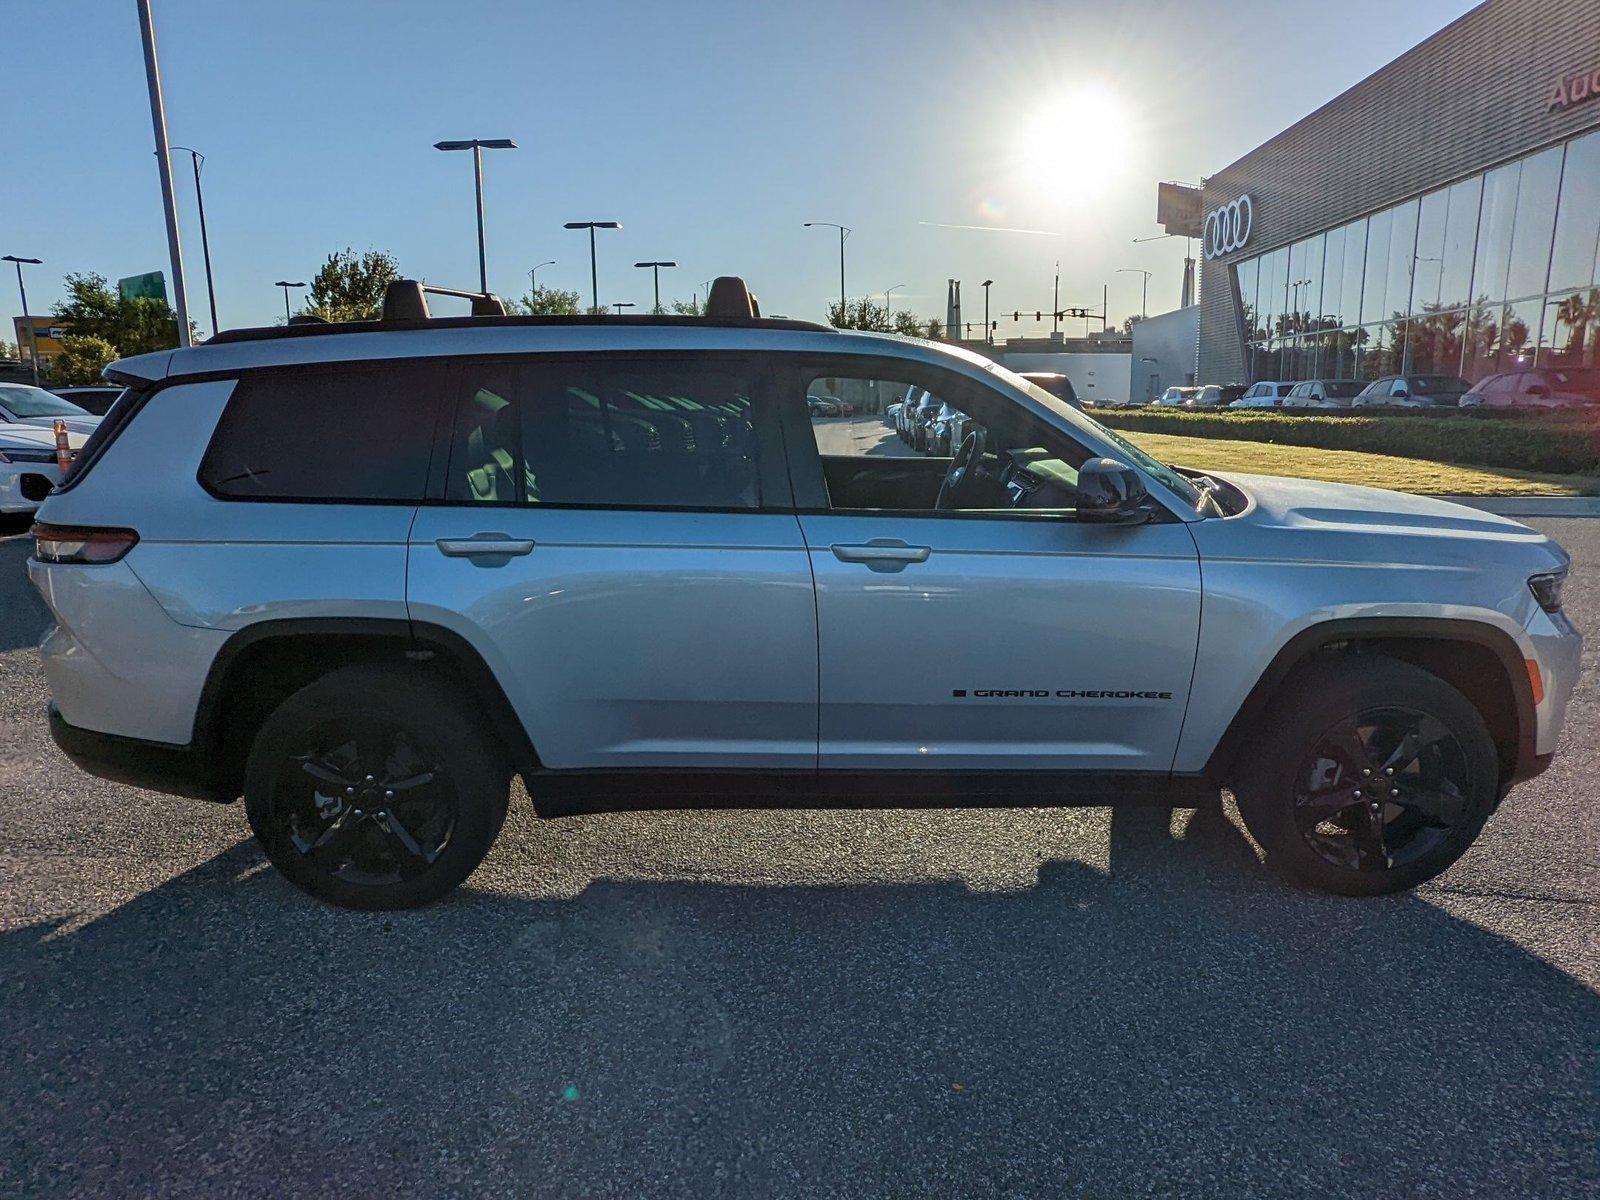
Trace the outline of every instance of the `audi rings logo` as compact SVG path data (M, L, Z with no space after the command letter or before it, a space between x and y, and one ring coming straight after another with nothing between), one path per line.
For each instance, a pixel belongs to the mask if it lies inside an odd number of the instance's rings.
M1252 232L1254 202L1251 196L1245 195L1206 214L1203 227L1203 248L1205 259L1211 260L1240 250L1248 244Z

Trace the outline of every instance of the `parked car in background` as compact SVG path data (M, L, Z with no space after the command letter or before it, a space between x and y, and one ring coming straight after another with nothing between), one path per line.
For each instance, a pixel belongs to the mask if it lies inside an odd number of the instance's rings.
M49 389L52 393L77 405L93 415L104 416L125 389L115 386L74 386Z
M927 452L929 429L943 403L940 399L925 390L913 410L910 425L910 443L918 452Z
M1040 387L1047 392L1073 407L1082 408L1083 404L1077 396L1071 380L1064 374L1052 372L1020 372L1021 376Z
M1270 408L1281 406L1294 385L1291 381L1262 381L1251 385L1242 395L1228 407L1236 409Z
M902 403L896 421L897 432L903 442L911 444L916 413L927 393L925 389L913 387L908 391L907 397Z
M929 425L926 452L936 456L949 456L960 443L955 438L955 429L967 420L967 415L946 402L940 406Z
M1462 396L1470 390L1466 380L1450 375L1392 375L1378 378L1367 385L1351 402L1352 407L1393 407L1410 408L1457 407Z
M1185 401L1200 391L1199 387L1184 387L1174 386L1166 389L1154 402L1157 407L1179 407L1184 405Z
M30 425L0 424L0 514L14 515L32 512L61 478L53 430ZM69 448L75 452L86 442L87 434L69 430L68 440Z
M1185 398L1181 407L1211 409L1228 407L1241 397L1245 390L1243 384L1217 385L1213 384L1194 389L1194 394Z
M16 424L51 429L57 419L63 420L69 430L86 434L92 432L100 422L100 418L71 402L43 389L24 384L0 384L0 424Z
M1526 369L1492 375L1480 381L1459 399L1460 407L1565 409L1600 405L1600 367Z
M1296 384L1282 402L1283 408L1307 408L1322 409L1349 408L1353 400L1363 389L1364 381L1340 379L1316 379Z

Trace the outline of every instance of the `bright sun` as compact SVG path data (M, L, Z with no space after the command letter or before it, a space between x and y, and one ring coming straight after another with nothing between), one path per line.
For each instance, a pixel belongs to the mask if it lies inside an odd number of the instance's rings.
M1086 197L1102 190L1105 184L1122 176L1132 160L1136 135L1126 102L1112 90L1101 83L1088 82L1068 87L1045 99L1022 124L1014 147L1018 172L1034 190L1059 198L1065 193Z

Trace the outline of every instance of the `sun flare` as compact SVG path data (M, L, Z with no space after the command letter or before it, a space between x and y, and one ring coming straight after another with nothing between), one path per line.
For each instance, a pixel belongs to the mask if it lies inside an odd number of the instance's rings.
M1132 159L1136 134L1127 102L1110 88L1096 81L1066 87L1045 99L1020 127L1014 149L1018 174L1038 191L1056 197L1068 192L1084 195L1099 191L1107 183L1124 175Z

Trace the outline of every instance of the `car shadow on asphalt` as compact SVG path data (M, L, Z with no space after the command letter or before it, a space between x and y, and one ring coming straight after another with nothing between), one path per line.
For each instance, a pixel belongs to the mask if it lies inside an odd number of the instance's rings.
M533 900L472 887L416 913L339 912L294 892L245 841L81 927L44 922L0 936L0 1192L645 1195L1577 1194L1594 1185L1596 995L1526 951L1413 895L1358 902L1303 894L1277 884L1221 808L1200 810L1175 834L1165 811L1116 810L1108 865L1046 861L1033 888L985 894L946 879L854 884L757 884L690 877L718 870L759 870L759 851L686 841L672 865L683 881L594 878L574 897Z
M0 561L0 611L7 619L0 623L0 653L37 645L50 621L49 612L27 577L26 564L33 547L32 539L20 536L10 538L6 535L26 532L28 526L25 521L19 526L15 518L4 518L0 528Z

